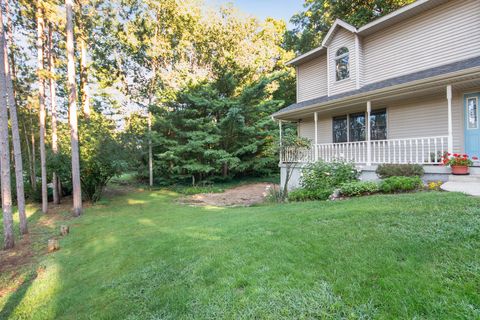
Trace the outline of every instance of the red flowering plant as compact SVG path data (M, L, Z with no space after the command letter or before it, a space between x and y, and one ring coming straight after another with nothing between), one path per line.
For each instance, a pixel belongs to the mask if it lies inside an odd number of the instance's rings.
M456 153L452 154L448 153L444 153L446 154L442 157L442 161L443 165L448 166L466 166L468 167L473 165L473 161L472 160L478 160L478 158L477 157L473 157L470 159L468 155L466 154L460 154Z

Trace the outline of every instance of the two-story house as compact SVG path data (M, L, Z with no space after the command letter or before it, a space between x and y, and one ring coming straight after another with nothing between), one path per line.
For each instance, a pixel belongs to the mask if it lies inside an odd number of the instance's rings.
M448 169L439 165L441 155L447 152L467 153L471 156L480 156L480 125L479 112L480 86L480 0L419 0L359 28L353 26L341 20L336 20L320 46L292 60L287 64L296 67L297 87L297 102L272 115L279 123L292 122L297 123L298 135L311 140L311 147L304 150L291 150L284 146L281 153L280 166L284 175L284 162L308 163L318 160L344 159L355 162L364 172L365 176L373 172L379 163L416 163L425 165L426 174L447 175ZM291 186L298 184L298 172L292 176Z

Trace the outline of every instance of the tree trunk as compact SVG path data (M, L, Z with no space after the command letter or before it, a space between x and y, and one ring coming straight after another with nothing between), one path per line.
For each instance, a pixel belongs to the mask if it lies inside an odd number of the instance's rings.
M31 157L32 167L31 177L32 189L35 193L37 189L36 176L36 151L35 136L34 127L32 119L32 111L30 108L29 113L30 127L30 140L32 148L32 155L31 153L32 159Z
M2 63L0 63L0 111L0 166L1 194L4 234L4 249L9 249L14 247L13 219L12 212L11 185L10 170L9 143L8 120L6 82L5 65L3 62L5 54L4 50L5 46L5 36L2 29L0 36L0 60Z
M40 152L41 174L41 183L42 205L42 212L47 214L48 208L48 198L47 181L46 160L45 137L46 110L45 107L45 86L43 77L44 65L43 46L44 20L40 0L37 0L37 7L37 60L38 86L39 90L38 94L39 100L39 142Z
M5 12L7 20L7 38L6 42L7 48L11 48L10 52L6 52L5 54L10 56L10 62L11 70L10 68L11 74L12 82L14 82L16 78L16 69L14 52L13 47L13 25L12 20L10 15L10 11L9 0L8 0L6 1L5 2ZM13 87L14 95L15 98L15 87Z
M74 216L79 216L82 212L81 189L79 154L78 131L77 117L76 96L75 72L74 49L73 19L72 15L73 7L73 0L66 0L66 12L67 22L66 26L67 40L67 56L68 64L67 62L69 101L69 120L71 136L71 147L72 169L73 202L74 208L73 212Z
M149 157L148 161L149 165L149 183L150 187L153 187L153 160L152 141L151 135L152 133L152 115L150 111L149 110L147 119L148 125L148 153Z
M21 149L21 144L18 119L15 99L8 58L8 52L6 44L6 41L3 41L5 75L6 87L6 91L8 99L8 103L12 132L12 136L15 170L16 184L17 198L17 202L19 217L20 230L21 234L27 234L28 232L26 215L25 210L24 182L23 179L23 163ZM5 40L2 15L0 13L0 34L2 34Z
M52 24L49 25L48 40L48 44L49 70L50 74L49 85L50 90L51 112L51 120L52 142L52 150L55 156L58 154L58 148L57 125L57 117L56 82L54 78L55 72L54 60L53 45L53 35ZM54 204L60 204L60 196L58 188L58 177L56 172L52 172L53 200Z
M80 42L81 56L80 72L81 84L82 97L81 98L84 116L87 120L90 116L90 92L88 82L88 72L87 51L86 44L83 37L78 41Z

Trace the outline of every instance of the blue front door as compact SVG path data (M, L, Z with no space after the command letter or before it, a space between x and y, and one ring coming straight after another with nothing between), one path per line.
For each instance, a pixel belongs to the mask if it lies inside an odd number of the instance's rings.
M475 93L471 94L466 94L464 97L465 119L465 151L469 156L473 156L480 157L480 134L479 111L479 107L480 93Z

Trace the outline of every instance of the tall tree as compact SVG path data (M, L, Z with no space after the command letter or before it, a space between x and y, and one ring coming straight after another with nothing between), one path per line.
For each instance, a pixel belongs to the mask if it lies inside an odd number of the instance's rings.
M56 91L55 68L55 60L53 48L53 26L50 22L48 33L48 46L49 74L50 72L49 82L51 110L51 137L52 151L54 155L58 155L58 147L57 124L57 102ZM55 170L52 174L53 196L53 200L54 204L60 204L60 196L59 187L60 181Z
M68 84L69 120L71 138L71 150L72 172L73 202L73 212L74 216L79 216L82 212L81 187L80 174L79 148L78 137L77 109L76 102L75 63L74 58L74 45L73 22L73 0L66 0L66 17L67 23L66 23L67 45L66 43L67 51L67 62Z
M37 63L38 85L39 116L39 142L40 152L41 174L41 183L42 205L42 212L47 214L48 208L48 199L46 159L45 136L46 115L45 100L44 68L44 21L42 4L42 0L37 0L37 43Z
M87 16L83 14L84 7L80 1L78 8L79 13L77 21L78 21L79 32L78 41L80 48L80 82L81 98L82 108L84 116L88 119L90 116L91 111L90 108L90 90L88 81L89 75L88 71L88 66L87 45L86 45L88 34L88 25Z
M27 220L25 210L25 197L24 192L23 169L23 163L21 149L21 144L18 118L12 79L9 63L7 45L6 40L3 41L4 49L4 58L5 74L6 88L8 100L8 105L12 131L12 138L14 154L17 199L17 203L19 215L20 229L21 234L28 234ZM3 15L0 13L0 32L3 36L5 33L3 27ZM2 1L0 0L0 8Z
M414 2L416 0L345 0L341 1L335 0L304 0L304 6L305 10L291 17L291 21L296 27L286 34L286 46L293 49L298 52L304 53L320 45L322 40L335 20L339 18L351 24L357 28L377 18L385 15L407 4Z
M8 121L7 98L5 64L2 62L5 61L5 36L3 30L0 33L0 110L0 163L1 171L0 169L2 211L3 215L4 249L9 249L14 247L13 219L12 212L11 182L10 173L10 155Z

